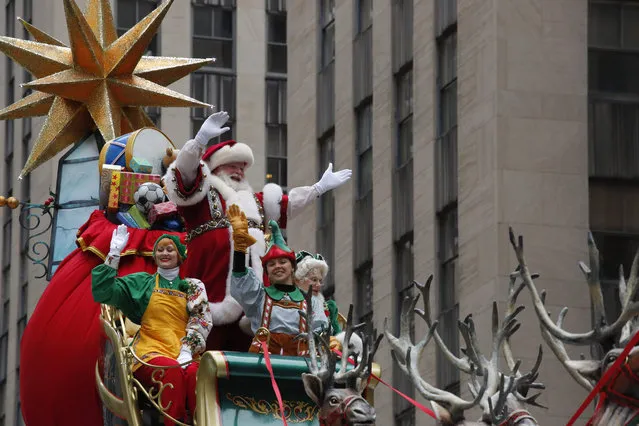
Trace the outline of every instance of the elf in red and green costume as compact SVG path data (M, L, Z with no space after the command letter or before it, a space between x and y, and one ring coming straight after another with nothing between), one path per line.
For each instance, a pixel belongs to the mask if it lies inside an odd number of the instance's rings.
M92 290L95 301L116 307L133 322L141 326L133 342L133 350L142 363L135 360L132 369L135 377L145 386L152 387L152 375L156 369L148 365L165 367L162 382L172 384L163 389L161 406L170 405L165 413L178 420L186 420L186 406L192 415L195 411L195 388L198 365L197 360L205 348L207 337L212 327L211 313L205 288L201 281L191 278L182 279L179 275L179 266L186 258L186 249L177 236L164 234L155 242L153 253L158 268L155 274L143 272L117 277L120 254L126 245L129 237L126 226L121 225L113 232L109 253L104 263L95 267L92 272ZM165 425L175 425L169 418L165 418Z
M318 300L313 300L313 315L310 326L299 314L299 310L306 311L306 302L303 292L294 284L293 277L295 266L295 252L287 246L276 221L270 221L271 239L265 255L261 258L263 268L270 283L268 287L264 286L263 277L256 275L254 269L245 267L245 258L248 247L255 243L255 239L248 232L247 218L237 205L231 205L226 213L233 228L234 258L231 285L231 296L240 303L251 325L251 329L254 334L260 329L268 330L268 350L270 354L297 356L304 356L308 354L306 343L295 340L296 336L309 330L319 332L328 327L328 321ZM259 353L263 350L257 335L250 346L249 352Z

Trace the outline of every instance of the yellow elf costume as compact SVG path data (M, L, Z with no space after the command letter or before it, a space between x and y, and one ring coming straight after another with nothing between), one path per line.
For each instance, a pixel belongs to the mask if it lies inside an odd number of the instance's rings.
M95 301L114 306L133 322L141 326L133 342L133 348L138 358L154 366L176 366L197 359L204 350L206 339L212 327L211 313L205 288L202 282L196 279L179 277L179 265L169 269L159 267L155 274L141 272L118 277L117 272L120 254L128 242L128 233L122 224L113 233L110 252L104 263L95 267L92 272L92 290ZM167 368L161 381L173 384L173 388L167 387L162 394L162 406L172 402L166 413L177 419L186 419L186 405L193 414L195 407L195 379L198 363L192 362L182 368ZM154 244L154 258L160 244L173 245L180 265L186 257L186 249L177 236L164 234ZM153 386L151 377L155 369L135 360L133 367L134 375L146 386ZM171 420L165 417L165 425L174 425Z

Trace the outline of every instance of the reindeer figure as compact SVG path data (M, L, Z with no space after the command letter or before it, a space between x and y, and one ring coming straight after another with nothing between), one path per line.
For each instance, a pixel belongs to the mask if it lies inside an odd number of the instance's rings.
M306 394L320 407L319 418L320 426L374 426L376 417L375 410L362 396L370 375L374 355L383 336L376 337L376 330L372 336L364 336L362 354L350 354L350 345L344 344L339 371L336 371L337 361L337 355L331 351L329 342L325 336L301 335L300 338L307 338L309 347L309 365L310 373L301 374ZM352 321L353 306L351 304L348 314L344 341L349 343L353 332L360 330L365 324L353 326ZM307 312L300 312L301 317L312 318L311 291L307 296ZM347 372L347 363L350 355L357 365ZM319 349L316 343L316 338L319 342Z
M510 240L516 254L519 265L511 275L511 292L515 296L525 286L530 292L536 313L539 319L542 336L555 355L575 381L590 392L608 368L613 364L631 338L639 328L639 302L634 301L638 287L639 252L634 256L627 285L624 276L623 269L620 265L619 294L622 310L618 318L611 324L607 324L599 276L599 253L593 238L589 232L588 242L590 267L580 261L579 266L586 278L590 293L594 324L590 331L583 333L572 333L561 328L568 310L565 306L560 312L556 323L552 321L545 307L545 291L538 293L534 281L538 274L531 274L526 264L524 253L523 237L519 236L517 242L511 227L509 231ZM624 425L639 417L639 347L634 347L627 357L619 375L609 384L604 387L605 396L600 395L597 407L589 425ZM590 360L574 360L570 359L565 348L564 343L575 345L597 345L605 354L598 359ZM519 276L523 281L517 288L514 284L514 280Z
M393 336L385 325L385 334L391 346L391 354L403 372L409 376L411 380L423 397L431 401L441 425L479 425L528 426L537 425L536 420L523 407L524 403L541 407L536 401L540 393L525 397L530 389L544 389L543 384L535 382L542 357L541 345L535 366L528 374L519 374L520 361L513 360L508 338L521 327L515 318L524 308L520 306L508 312L499 326L497 304L493 303L492 321L493 341L490 358L486 358L480 351L473 320L471 314L457 324L466 346L459 358L447 348L436 329L438 323L431 320L429 295L432 278L432 274L425 284L413 282L423 297L424 310L415 308L420 296L406 297L402 305L399 337ZM418 370L419 358L432 337L445 357L457 368L470 376L469 387L474 400L465 400L456 395L429 384L421 377ZM425 321L429 329L427 336L415 345L410 336L410 325L416 312ZM481 420L474 422L465 420L463 412L478 405L482 410ZM511 370L509 375L500 373L498 363L500 349L502 350Z

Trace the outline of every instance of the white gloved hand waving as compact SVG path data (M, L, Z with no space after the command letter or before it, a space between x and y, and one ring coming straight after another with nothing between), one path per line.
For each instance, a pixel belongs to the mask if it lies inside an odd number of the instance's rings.
M220 111L209 116L201 126L194 139L200 147L206 147L210 139L217 137L229 130L229 127L220 127L227 122L229 118L229 114L224 111Z
M181 364L189 362L193 360L192 356L191 351L189 348L183 346L177 359L177 363ZM187 368L189 364L187 364L182 366L182 368Z
M350 179L352 174L352 170L348 169L341 170L333 173L333 164L329 162L329 165L322 177L314 186L321 195L340 186L346 182Z
M119 256L126 246L129 238L129 233L128 233L126 225L120 225L113 231L110 245L110 249L109 254L115 256Z

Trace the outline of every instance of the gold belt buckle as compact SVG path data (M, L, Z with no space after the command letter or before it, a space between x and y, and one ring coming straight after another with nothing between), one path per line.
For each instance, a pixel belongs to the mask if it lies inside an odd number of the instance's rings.
M264 342L268 345L270 341L270 331L265 327L262 327L258 328L255 334L255 337L258 342Z

